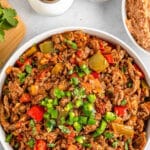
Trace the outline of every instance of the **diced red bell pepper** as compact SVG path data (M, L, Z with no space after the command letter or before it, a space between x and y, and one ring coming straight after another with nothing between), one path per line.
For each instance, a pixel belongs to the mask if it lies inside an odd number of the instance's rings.
M93 72L91 73L94 78L96 79L100 77L100 74L96 72Z
M76 54L78 57L82 57L82 51L78 50L76 53Z
M105 54L104 56L107 60L109 64L114 64L114 60L111 54Z
M125 106L116 106L115 105L114 110L117 116L118 115L119 117L123 117L125 115L127 107Z
M19 101L22 103L30 102L31 98L31 97L28 93L24 93L20 98Z
M104 46L102 42L102 41L99 42L100 49L103 53L104 50Z
M77 64L76 58L72 58L72 56L70 59L70 63L75 64Z
M48 149L47 146L46 142L43 140L37 140L34 146L34 150L47 150Z
M18 59L16 62L17 66L20 67L25 67L26 65L30 65L31 63L31 59L25 59L24 62L22 62Z
M44 113L45 112L43 107L41 106L35 105L34 107L33 105L27 113L29 116L38 122L42 121Z
M23 139L23 135L21 134L20 133L17 137L17 140L20 141Z
M139 71L141 75L140 74L140 78L143 79L145 76L141 69L140 68L137 64L135 64L133 65L136 70Z

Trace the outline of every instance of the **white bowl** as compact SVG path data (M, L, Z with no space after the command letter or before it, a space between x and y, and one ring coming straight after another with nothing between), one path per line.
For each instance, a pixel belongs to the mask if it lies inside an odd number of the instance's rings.
M13 54L9 59L5 65L4 65L0 74L0 96L1 98L1 93L3 84L6 77L5 71L8 66L13 66L18 58L30 47L34 44L44 40L52 35L68 31L79 30L81 30L91 35L94 35L108 41L112 43L117 44L124 48L129 54L130 56L134 58L135 62L137 63L144 73L147 81L150 87L150 76L140 57L138 57L136 53L126 44L117 38L110 34L105 32L90 28L82 27L65 27L67 28L62 28L51 30L37 36L30 40L16 51ZM0 141L5 150L12 150L12 149L9 144L5 142L5 134L1 126L0 127ZM149 120L148 130L147 128L147 133L148 143L145 149L146 150L150 150L150 146L148 148L148 145L150 145L150 121Z
M121 7L122 15L122 19L124 27L129 37L134 44L134 45L138 47L138 49L149 55L150 55L150 49L149 51L147 50L146 50L139 45L134 38L128 29L127 25L126 24L127 15L126 14L126 0L122 0L122 9Z
M28 0L28 1L31 6L37 13L50 16L54 16L63 14L66 10L67 11L72 4L73 2L73 0L56 0L53 2L48 2L50 3L43 2L40 0Z

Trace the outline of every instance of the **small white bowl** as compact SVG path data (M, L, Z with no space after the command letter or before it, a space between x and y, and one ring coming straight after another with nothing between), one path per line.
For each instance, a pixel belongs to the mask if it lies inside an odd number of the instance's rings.
M63 14L66 10L67 11L72 4L74 0L55 0L51 2L43 2L40 0L28 0L29 3L34 10L38 13L43 15L54 16Z
M150 74L148 74L148 71L142 61L140 57L136 54L134 50L133 50L125 43L116 37L108 33L98 30L90 28L82 27L64 27L66 28L61 28L48 31L35 37L30 40L17 50L16 50L3 67L0 74L0 98L2 94L2 88L6 77L6 73L5 72L8 67L9 66L13 66L18 58L30 47L34 45L32 44L38 43L51 36L55 34L63 33L64 32L77 30L81 30L88 34L96 36L105 40L112 43L119 45L125 50L126 50L129 55L134 58L135 61L142 70L145 75L147 83L148 83L150 87ZM5 141L5 133L0 124L0 141L5 150L12 150L11 146L7 143ZM148 140L145 150L150 150L150 120L149 123L147 127L147 140Z
M134 45L138 47L138 49L147 54L150 55L150 49L149 51L147 50L146 50L139 45L134 38L128 29L126 22L127 17L126 12L126 0L122 0L122 10L121 8L122 14L122 19L124 26L125 29L129 37L134 44Z

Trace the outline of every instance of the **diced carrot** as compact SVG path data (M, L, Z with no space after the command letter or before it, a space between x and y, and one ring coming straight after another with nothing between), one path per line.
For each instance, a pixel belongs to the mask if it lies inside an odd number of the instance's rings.
M78 147L75 145L72 144L68 146L67 150L78 150Z
M46 142L43 140L37 140L34 147L34 150L47 150L48 149L47 146Z
M31 98L31 97L28 93L24 93L20 98L19 101L22 103L30 102Z

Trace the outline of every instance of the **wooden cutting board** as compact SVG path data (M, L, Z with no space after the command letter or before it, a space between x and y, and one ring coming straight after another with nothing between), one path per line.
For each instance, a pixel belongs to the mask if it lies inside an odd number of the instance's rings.
M19 44L22 40L24 36L26 31L25 26L20 17L18 16L17 15L18 23L17 27L11 29L7 31L5 31L5 38L4 42L0 42L0 67L2 67L2 66L13 52L14 52ZM4 7L11 7L7 0L0 0L0 4Z

